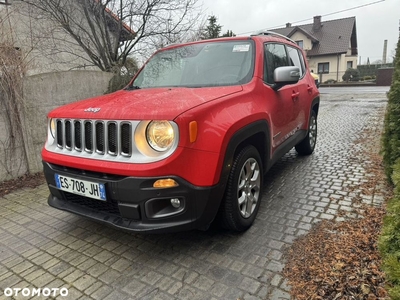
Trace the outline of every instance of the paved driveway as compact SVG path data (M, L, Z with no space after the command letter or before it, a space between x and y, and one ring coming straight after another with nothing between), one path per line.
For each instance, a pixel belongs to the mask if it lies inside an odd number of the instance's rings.
M329 93L323 91L319 117L319 135L315 153L308 157L298 157L294 149L277 163L265 177L265 189L259 213L253 227L243 234L235 234L212 228L206 232L195 231L175 234L153 235L132 234L111 228L49 207L46 203L48 193L45 185L33 189L23 189L0 199L0 299L10 299L4 296L5 291L9 294L11 288L68 288L68 296L64 297L55 292L57 299L280 299L289 299L288 287L280 274L284 266L283 251L295 238L304 234L320 219L333 219L339 210L351 210L350 194L346 187L362 182L366 174L359 162L364 160L359 153L361 145L354 142L360 138L364 128L381 126L382 112L386 102L385 93L352 93L351 89L340 93ZM380 202L382 197L362 196L365 202ZM29 299L19 292L17 299Z

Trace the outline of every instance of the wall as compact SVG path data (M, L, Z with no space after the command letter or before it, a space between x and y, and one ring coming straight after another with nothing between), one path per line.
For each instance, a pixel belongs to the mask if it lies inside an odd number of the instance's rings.
M19 48L23 57L30 64L26 75L33 75L48 72L52 72L70 70L99 70L93 64L88 56L73 38L61 28L59 24L53 21L47 17L39 10L25 3L18 0L14 0L10 6L0 6L0 44L2 38L6 37L12 40L14 46ZM71 4L69 9L69 13L82 15L80 7L76 7ZM89 43L89 39L85 39L85 43ZM82 18L77 18L79 22ZM74 2L72 0L67 1Z
M391 86L394 72L394 68L381 68L377 70L376 86Z
M15 172L14 177L22 175L26 172L35 173L42 170L41 158L40 153L46 138L47 113L51 110L61 105L69 103L82 99L104 94L108 87L112 74L98 71L81 71L71 71L39 74L25 78L23 83L24 107L23 119L24 125L24 146L16 149L5 149L3 145L6 138L6 125L4 116L0 109L0 155L0 159L10 159L4 156L5 153L9 153L14 151L25 152L27 156L28 163L23 162L23 156L19 155L14 155ZM4 168L0 168L0 181L11 178L9 173L8 175Z
M303 40L303 50L311 50L312 48L312 42L307 36L300 32L295 32L290 38L295 41L298 41Z

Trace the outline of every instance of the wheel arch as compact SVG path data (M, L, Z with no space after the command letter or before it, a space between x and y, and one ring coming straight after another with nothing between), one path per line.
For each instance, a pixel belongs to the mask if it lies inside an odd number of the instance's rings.
M269 145L270 137L270 132L268 122L265 120L259 120L243 127L234 133L231 137L226 148L225 153L224 160L220 176L221 180L224 180L224 185L226 185L226 181L228 177L235 155L242 149L247 145L253 145L258 151L260 155L262 162L262 167L264 172L268 169L269 165L270 155L270 143Z
M318 117L319 107L320 102L320 98L319 96L317 97L312 101L311 108L316 114Z

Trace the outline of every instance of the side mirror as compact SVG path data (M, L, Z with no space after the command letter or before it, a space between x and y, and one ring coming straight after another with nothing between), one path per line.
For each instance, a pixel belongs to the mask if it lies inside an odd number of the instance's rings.
M274 82L275 80L274 90L278 90L284 86L290 84L294 84L298 82L300 78L300 71L299 67L293 66L285 66L283 67L279 67L274 70Z

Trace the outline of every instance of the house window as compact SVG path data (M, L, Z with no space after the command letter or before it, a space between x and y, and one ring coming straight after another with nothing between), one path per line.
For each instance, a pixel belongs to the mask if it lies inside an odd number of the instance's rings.
M303 40L298 40L300 41L296 41L297 45L302 49L304 49L303 46Z
M348 61L347 64L347 69L352 68L353 68L353 62L352 61Z
M329 63L318 63L318 72L319 74L324 73L329 73Z

